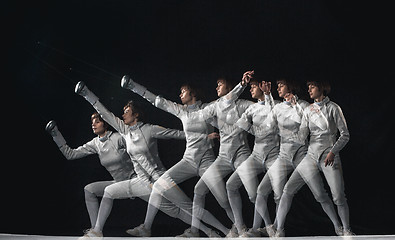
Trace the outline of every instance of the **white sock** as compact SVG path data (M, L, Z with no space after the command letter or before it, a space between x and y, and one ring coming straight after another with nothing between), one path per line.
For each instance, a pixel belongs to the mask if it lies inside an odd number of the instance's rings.
M335 229L341 226L340 225L334 206L332 202L328 196L328 200L320 203L322 207L322 208L327 215L329 217L333 224L335 228Z
M255 211L257 211L263 219L265 223L265 226L268 226L272 224L268 210L267 203L267 199L268 195L264 195L258 194L257 195L255 206Z
M244 224L243 218L242 215L242 200L239 191L227 190L229 201L234 218L234 223L240 233L242 229L241 229Z
M257 210L254 210L254 211L253 227L252 228L256 230L257 228L258 230L259 226L260 228L263 220L261 216Z
M219 230L226 235L229 231L229 229L227 228L219 222L217 218L214 217L211 213L204 209L205 203L205 195L201 196L203 195L194 194L193 204L192 223L192 227L191 228L192 232L199 231L196 229L200 229L203 231L207 234L209 232L204 231L201 226L201 220Z
M342 222L343 228L347 230L348 229L350 229L349 220L349 208L347 202L345 204L341 205L337 205L338 213Z
M95 194L92 193L86 190L84 190L85 194L85 201L89 216L91 224L91 226L92 230L95 226L97 220L99 208L99 202Z
M158 211L158 209L162 202L162 196L157 193L154 191L153 190L149 199L149 203L147 207L146 218L145 216L144 227L147 229L151 229L154 219Z
M94 230L97 232L102 232L104 225L107 219L111 212L113 204L113 198L103 197L100 206L98 216Z
M276 216L277 228L279 230L283 229L284 227L285 220L291 206L293 198L294 195L289 194L284 192L281 197L281 198Z

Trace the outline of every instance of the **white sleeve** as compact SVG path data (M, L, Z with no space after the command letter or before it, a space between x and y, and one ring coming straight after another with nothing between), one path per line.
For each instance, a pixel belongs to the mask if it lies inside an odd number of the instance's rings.
M97 153L97 150L94 143L94 139L90 141L79 147L75 149L70 148L67 144L64 145L59 148L60 150L67 160L71 160L78 159L84 157L88 155L95 154Z
M129 126L124 123L121 119L117 117L111 112L105 108L103 104L98 101L93 105L92 105L105 121L110 125L117 131L122 135L126 135L128 131Z
M228 101L233 101L237 100L246 87L247 86L244 86L240 83L239 83L228 93L224 96L222 97Z
M183 131L172 129L166 128L156 125L152 125L151 132L151 136L155 138L162 139L185 139L185 132Z
M335 111L333 111L333 117L335 121L337 127L340 133L340 135L338 139L330 151L336 155L340 152L340 150L344 148L345 144L346 145L350 138L350 136L344 116L340 107L336 105Z
M165 111L176 116L177 117L179 117L182 107L181 105L174 102L166 99L160 96L157 96L155 100L155 107L156 107Z
M247 109L238 120L235 124L240 128L246 131L249 131L252 125L252 115L251 115L249 110Z
M303 113L303 114L299 128L298 132L294 133L294 135L295 141L301 143L299 144L304 144L309 134L309 129L308 124L309 122L308 111L307 107Z

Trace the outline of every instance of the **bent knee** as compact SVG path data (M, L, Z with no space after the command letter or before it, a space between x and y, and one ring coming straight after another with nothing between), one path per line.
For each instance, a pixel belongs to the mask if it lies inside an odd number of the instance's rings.
M116 189L110 185L111 186L107 186L104 190L104 194L103 197L113 199L115 199L116 191Z
M86 185L84 188L84 192L90 194L94 194L94 192L91 186L90 185Z
M166 190L166 189L170 188L168 186L165 182L160 181L161 178L160 178L153 184L152 189L152 193L156 193L162 195Z
M205 181L199 180L197 184L195 185L194 190L194 194L202 196L206 195L209 191L209 189L205 183L203 182Z
M298 192L298 189L291 187L290 187L287 185L286 184L283 190L283 193L281 194L285 194L293 196L294 195Z
M234 182L233 181L229 181L229 179L226 183L226 187L227 191L231 191L233 192L238 191L238 190L240 186Z
M333 195L333 201L335 205L342 205L346 204L347 200L345 196L345 194L340 194L338 195Z

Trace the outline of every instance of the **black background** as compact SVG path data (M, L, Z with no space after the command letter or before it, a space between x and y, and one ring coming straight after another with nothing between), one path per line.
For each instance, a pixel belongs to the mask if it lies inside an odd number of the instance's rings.
M3 137L6 144L3 148L1 183L1 219L0 232L14 233L66 235L81 235L81 230L90 226L84 201L83 187L90 182L111 178L95 156L68 162L61 154L44 128L49 120L54 119L70 146L76 147L94 138L90 125L90 116L94 109L83 99L74 93L74 85L82 79L110 110L120 117L125 103L131 98L144 106L148 122L168 127L181 129L182 125L175 117L155 108L134 94L120 87L120 79L126 73L152 91L178 102L179 87L184 82L196 82L203 88L207 102L216 99L216 78L223 74L238 82L244 71L254 69L259 80L275 81L278 77L285 76L298 79L302 88L307 78L329 79L332 84L331 99L342 107L351 135L350 141L341 153L352 227L356 234L394 234L393 219L395 212L393 204L393 157L390 153L393 146L393 95L392 23L390 8L373 1L342 1L338 0L292 1L265 0L227 1L118 1L14 1L2 7L6 17L3 38L9 40L4 44L7 62L3 79ZM305 187L295 198L286 223L287 235L334 235L333 226ZM125 236L124 229L143 223L146 205L141 199L129 200L117 200L104 230L106 236ZM180 233L188 226L159 212L153 227L153 236L172 236ZM176 140L159 141L160 155L167 168L181 159L186 142ZM230 222L210 193L207 198L207 208L230 228ZM252 206L242 188L245 221L248 226L252 225ZM194 178L180 185L190 197L193 193ZM251 99L247 90L242 97ZM272 217L274 204L270 202ZM273 96L278 98L274 87Z

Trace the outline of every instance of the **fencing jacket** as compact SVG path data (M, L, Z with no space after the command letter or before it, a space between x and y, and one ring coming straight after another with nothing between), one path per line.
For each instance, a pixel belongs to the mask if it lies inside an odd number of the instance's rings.
M109 111L98 101L93 106L107 123L116 129L125 140L126 142L127 151L133 162L135 170L138 176L156 181L165 170L165 168L159 157L157 142L157 139L168 139L172 138L179 139L185 139L185 133L182 131L172 129L168 129L160 126L139 122L132 126L126 125L124 122Z
M245 87L239 83L235 88L226 95L212 102L207 106L201 110L190 114L198 120L205 120L213 118L211 117L216 117L220 136L220 144L219 155L231 161L232 161L238 149L245 147L249 149L247 138L247 133L243 131L236 134L234 134L238 127L236 124L235 124L245 111L254 102L242 99L238 99L239 95L241 94Z
M328 149L337 156L340 151L347 143L350 137L345 118L340 107L334 102L330 101L329 97L325 97L322 101L313 103L304 110L303 117L298 136L299 141L304 142L310 132L310 138L308 150L309 154L313 154L314 160L315 158L318 162L321 155ZM340 135L338 138L338 131Z
M259 101L256 103L249 106L236 123L237 126L255 136L253 152L263 163L270 151L274 148L279 146L279 142L278 129L275 124L271 129L264 128L264 123L271 111L274 106L274 102L271 95L265 95L265 101Z
M65 157L69 160L77 159L93 154L98 154L101 163L111 175L116 182L125 180L130 179L134 172L133 165L129 156L126 150L126 145L125 141L119 133L115 132L107 131L104 137L100 137L98 136L81 146L75 149L70 148L67 144L61 146L60 150Z
M303 109L309 105L306 101L298 99L296 105L292 105L290 102L284 101L274 106L274 108L265 121L265 127L268 131L277 125L278 127L280 138L280 155L289 161L292 161L295 153L300 147L306 144L306 142L302 142L298 140L294 135L298 133L301 122L303 115Z
M208 151L212 151L212 141L208 139L207 135L213 131L213 127L209 123L213 122L212 118L205 121L199 121L193 118L190 113L197 111L203 108L209 104L204 104L200 101L198 101L194 104L190 105L181 105L154 94L145 89L143 93L136 92L154 105L154 106L172 114L177 117L182 121L183 127L186 137L186 149L184 153L183 159L195 166L199 165L203 155Z

